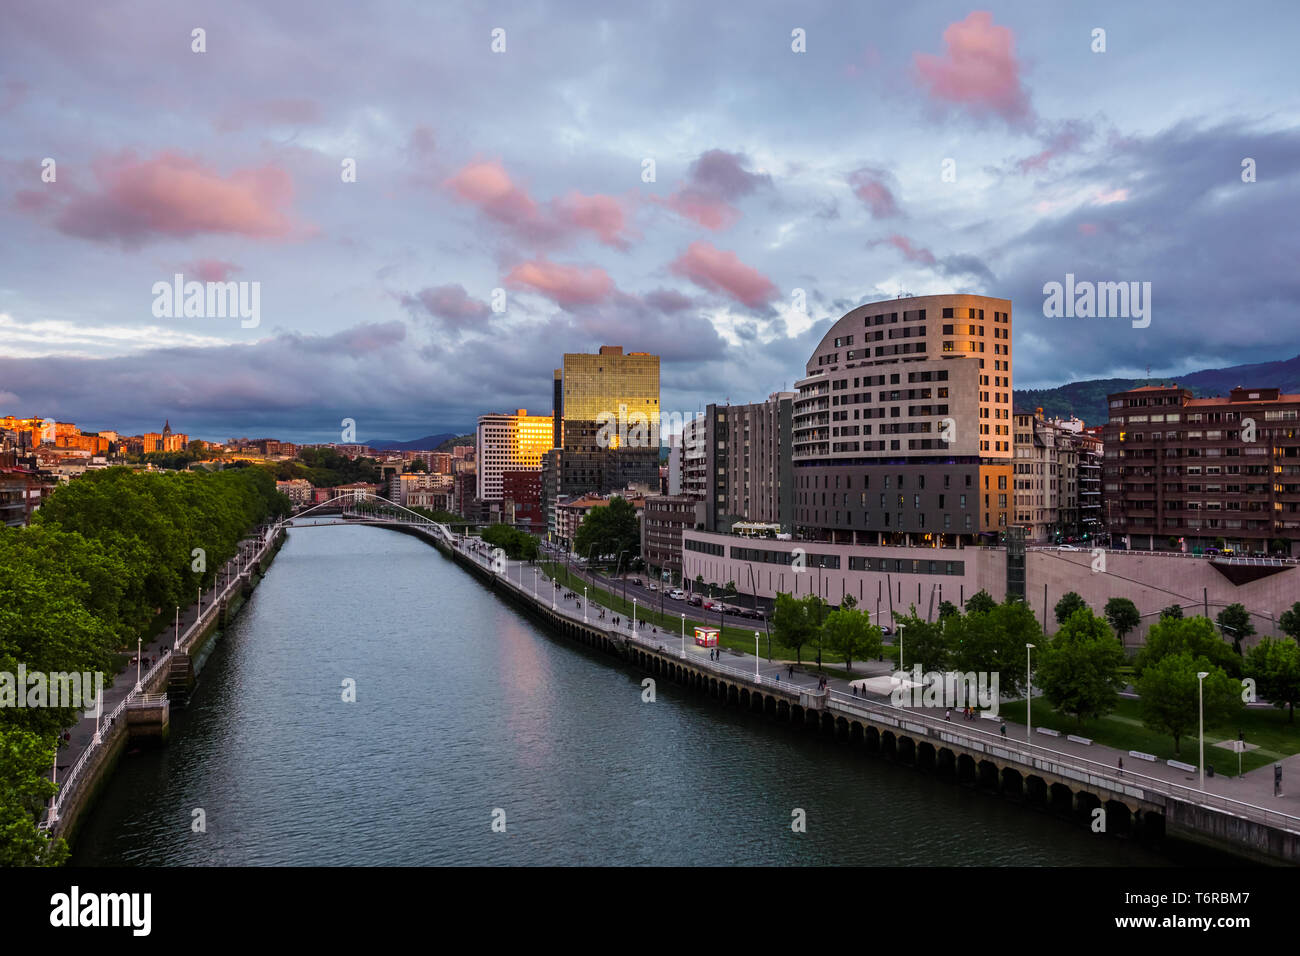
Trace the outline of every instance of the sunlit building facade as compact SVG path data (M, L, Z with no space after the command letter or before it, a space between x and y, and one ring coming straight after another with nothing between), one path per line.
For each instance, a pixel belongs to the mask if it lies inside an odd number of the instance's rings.
M496 413L480 416L478 422L476 459L478 464L477 471L476 497L485 501L501 501L503 493L502 473L506 471L523 470L540 471L543 455L550 449L553 432L553 416L529 415L526 409L520 409L513 413Z

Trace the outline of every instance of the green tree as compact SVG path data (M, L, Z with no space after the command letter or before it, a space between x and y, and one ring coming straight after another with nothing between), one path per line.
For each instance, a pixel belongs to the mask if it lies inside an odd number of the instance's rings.
M934 671L941 672L947 670L953 654L947 642L943 625L938 622L928 622L918 616L914 603L907 615L896 615L896 626L902 630L895 642L902 644L902 666L909 669L919 664L924 672Z
M1139 677L1150 666L1167 656L1185 653L1193 657L1203 657L1233 677L1240 677L1242 661L1215 631L1214 624L1207 617L1198 616L1189 618L1162 618L1149 628L1145 644L1133 661L1135 675Z
M1122 645L1125 635L1140 623L1140 615L1137 607L1132 600L1122 597L1111 597L1104 607L1104 614Z
M1168 734L1173 738L1175 753L1181 755L1181 739L1198 728L1200 717L1197 672L1207 672L1209 676L1204 680L1204 718L1207 725L1224 723L1231 719L1241 707L1240 685L1207 659L1183 652L1164 657L1147 667L1136 683L1142 717L1147 728Z
M1300 646L1294 638L1277 639L1266 636L1247 654L1244 664L1244 673L1255 679L1259 695L1278 708L1288 707L1288 722L1294 722L1294 706L1300 699Z
M822 627L823 642L828 649L843 656L846 663L846 669L852 671L852 659L865 660L880 653L882 633L878 626L871 624L866 614L851 607L842 607L828 615Z
M68 858L68 846L62 838L53 841L38 827L46 802L58 790L50 778L50 767L54 763L56 747L53 739L27 730L0 725L0 867L59 866Z
M997 674L1001 691L1008 694L1019 693L1025 682L1026 644L1041 640L1041 629L1031 610L1023 602L1011 601L985 611L941 618L944 627L945 645L951 650L950 665L962 672Z
M1300 601L1296 601L1289 610L1283 612L1278 619L1278 625L1285 634L1300 642Z
M738 593L735 581L731 579L726 585L724 591L724 596L731 597L737 595Z
M1216 620L1221 629L1228 631L1234 643L1234 648L1239 656L1241 653L1241 643L1245 638L1254 634L1255 630L1250 618L1250 614L1242 604L1234 603L1224 608L1217 616Z
M1078 593L1071 591L1062 596L1055 606L1054 610L1057 624L1062 625L1075 611L1088 608L1086 603Z
M938 615L941 620L955 614L960 614L960 609L952 602L945 600L940 602L938 610Z
M807 595L803 598L796 598L787 593L777 593L771 623L774 638L781 644L795 650L797 660L800 664L802 647L811 641L819 630L819 622L814 608L809 598L815 599L817 595Z
M1175 603L1161 610L1159 617L1162 621L1167 618L1180 619L1184 617L1182 605Z
M1071 615L1039 653L1035 683L1058 712L1074 716L1077 724L1111 713L1118 701L1118 695L1124 684L1119 671L1125 660L1124 652L1105 621L1084 607Z
M584 555L593 552L597 555L618 555L625 552L629 563L639 555L640 535L639 521L632 503L619 496L613 496L607 506L593 507L586 515L574 536L574 545L577 552Z
M992 610L997 605L990 594L985 590L982 589L974 594L966 601L965 608L968 613L973 613Z

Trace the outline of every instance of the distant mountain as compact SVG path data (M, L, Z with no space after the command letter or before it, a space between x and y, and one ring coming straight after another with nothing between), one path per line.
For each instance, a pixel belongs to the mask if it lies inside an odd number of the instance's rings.
M454 433L445 433L432 435L410 441L387 440L383 441L373 441L366 443L372 448L378 450L403 451L414 450L437 450L439 446L450 439L457 437Z
M1018 411L1030 411L1041 406L1048 418L1068 418L1072 415L1077 416L1090 426L1105 423L1109 417L1107 399L1109 394L1149 384L1158 385L1176 384L1189 389L1199 397L1226 396L1233 387L1279 387L1285 393L1300 393L1300 355L1286 360L1203 370L1171 378L1086 380L1048 389L1014 390L1014 408Z

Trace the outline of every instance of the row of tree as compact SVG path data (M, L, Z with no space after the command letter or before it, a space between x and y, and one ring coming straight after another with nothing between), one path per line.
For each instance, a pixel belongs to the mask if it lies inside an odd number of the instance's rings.
M535 536L506 524L497 523L481 531L481 537L484 542L503 550L507 557L513 560L535 561L539 554L538 540Z
M289 510L288 499L277 493L272 477L258 468L214 473L145 473L119 467L89 473L55 490L34 516L30 528L0 528L0 673L15 674L21 664L28 673L100 672L110 681L119 651L135 647L136 635L149 635L160 614L193 601L200 586L208 586L250 528ZM60 730L80 717L73 711L44 707L0 707L0 866L60 862L67 849L51 845L35 826L53 789L48 778Z

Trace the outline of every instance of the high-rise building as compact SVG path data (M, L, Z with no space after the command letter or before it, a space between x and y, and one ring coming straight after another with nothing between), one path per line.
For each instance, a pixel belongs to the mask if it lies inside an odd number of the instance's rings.
M1104 427L1103 510L1112 539L1124 535L1132 548L1191 551L1205 547L1224 546L1240 551L1297 550L1300 546L1300 394L1282 394L1278 387L1233 388L1227 397L1195 398L1190 390L1173 385L1142 387L1109 395L1109 423Z
M952 547L997 537L1009 522L1013 454L1012 409L1011 302L1005 299L953 294L905 298L870 303L851 310L829 329L808 361L793 410L793 449L796 526L806 538L848 543Z
M763 402L738 405L708 405L704 413L687 422L683 427L682 493L705 503L705 525L708 530L727 531L736 521L780 524L788 531L793 522L794 483L791 451L794 392L777 392Z
M590 493L599 495L635 486L659 488L660 357L645 352L624 353L621 346L602 346L597 353L565 353L562 367L553 374L553 447L562 453L552 456L553 477L543 480L548 530L557 533L554 510L558 498Z
M478 465L476 497L484 501L500 501L502 497L502 472L512 470L540 470L542 457L550 447L553 425L551 416L529 416L526 409L519 409L514 414L496 413L480 416L478 421L476 455Z

